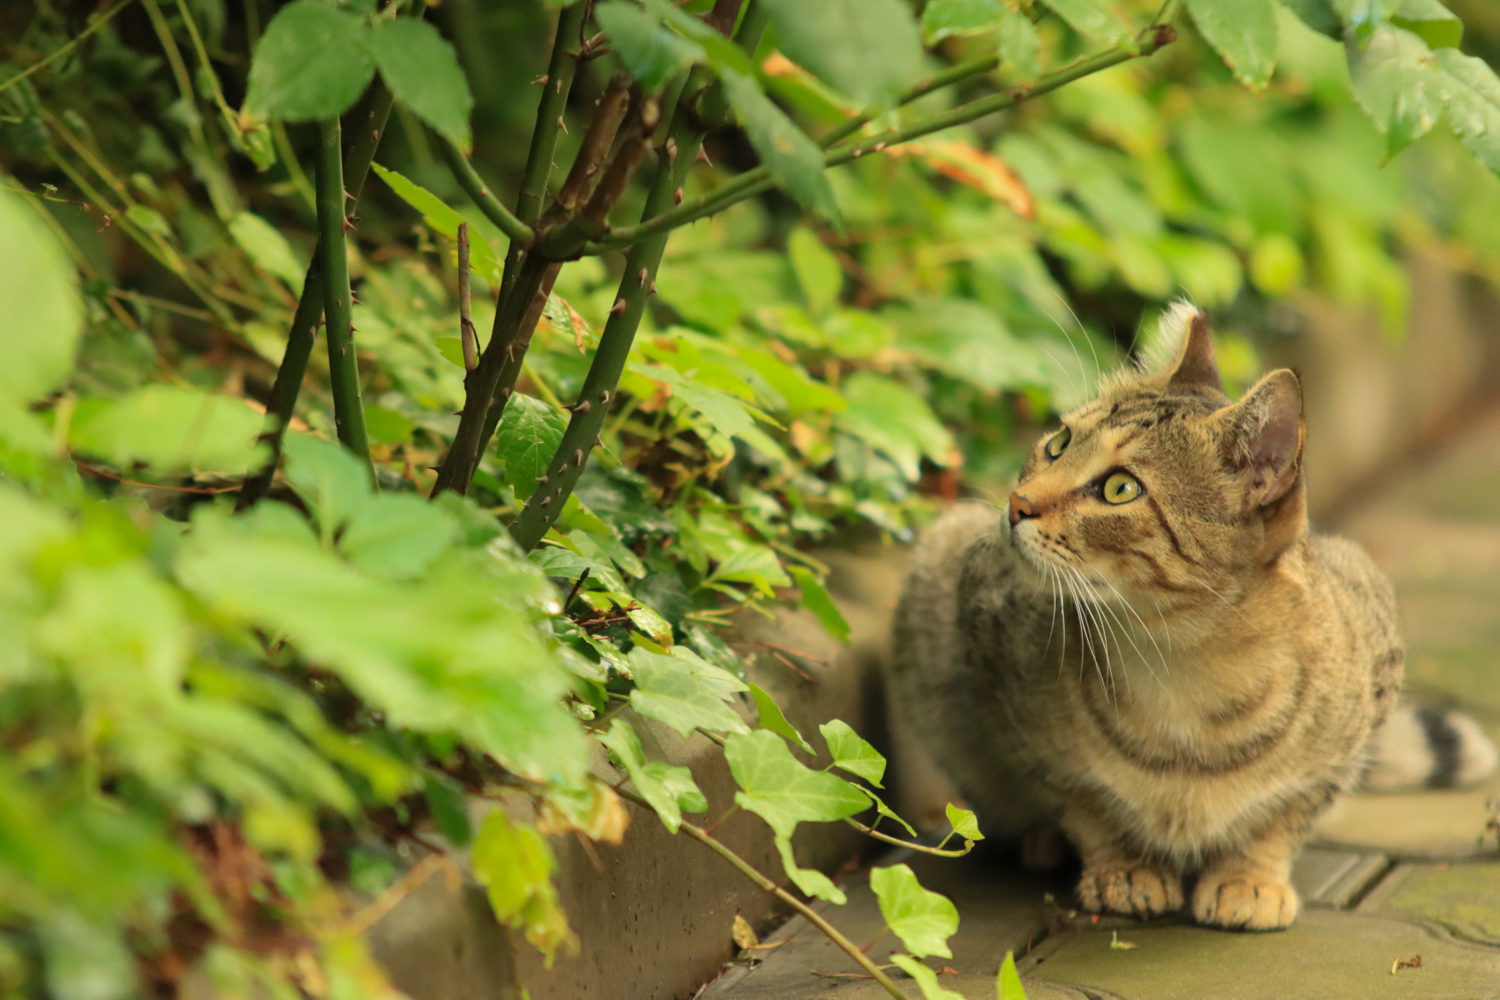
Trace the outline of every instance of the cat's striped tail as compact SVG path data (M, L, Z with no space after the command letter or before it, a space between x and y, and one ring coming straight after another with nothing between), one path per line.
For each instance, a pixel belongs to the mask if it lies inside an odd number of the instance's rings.
M1421 707L1400 706L1372 737L1371 763L1362 784L1366 789L1389 791L1422 788L1444 788L1471 784L1490 774L1500 762L1500 753L1475 720L1459 712Z

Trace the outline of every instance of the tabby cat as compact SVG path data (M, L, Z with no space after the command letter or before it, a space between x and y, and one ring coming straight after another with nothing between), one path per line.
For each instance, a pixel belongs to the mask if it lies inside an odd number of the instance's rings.
M990 830L1020 837L1027 862L1047 862L1060 828L1082 859L1079 899L1086 910L1152 917L1184 906L1184 876L1195 876L1191 913L1202 924L1262 931L1287 927L1299 908L1289 877L1292 861L1319 815L1370 772L1366 783L1392 785L1425 777L1461 781L1479 777L1495 764L1495 750L1467 718L1394 710L1402 682L1403 652L1391 587L1366 554L1350 541L1309 533L1302 465L1304 430L1299 380L1290 370L1272 371L1235 403L1222 390L1206 315L1182 304L1162 320L1163 357L1108 380L1097 399L1063 418L1063 427L1037 444L1004 513L981 503L956 506L927 533L918 549L896 614L893 701ZM1437 748L1439 774L1421 774L1423 746Z

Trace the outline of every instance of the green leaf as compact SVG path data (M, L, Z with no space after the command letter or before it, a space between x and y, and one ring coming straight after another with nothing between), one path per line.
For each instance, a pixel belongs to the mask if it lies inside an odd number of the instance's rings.
M555 950L572 936L551 878L557 866L550 847L533 826L513 824L502 810L496 809L487 816L473 844L470 864L476 880L485 887L496 918L509 926L524 930L528 939L545 953L549 967Z
M726 70L721 74L727 96L739 115L748 137L778 185L807 210L837 226L842 224L832 189L824 172L823 156L819 147L790 120L763 92L753 76Z
M826 822L845 818L870 808L870 799L859 788L831 774L809 769L797 761L782 738L765 730L757 730L748 734L738 733L729 738L725 750L732 774L742 790L736 793L736 804L760 815L779 836L790 837L798 823L806 821Z
M114 399L88 398L79 403L68 431L73 448L124 468L141 461L158 474L188 469L242 474L264 460L265 447L257 441L264 419L241 399L174 385L151 385Z
M870 873L870 884L878 899L880 910L888 926L914 955L922 958L933 954L950 959L953 955L946 942L958 929L959 917L954 904L946 897L922 887L908 865L873 868Z
M641 715L665 723L686 738L699 726L707 730L742 734L750 729L725 701L736 692L746 690L744 682L730 674L699 659L696 663L681 657L652 653L638 648L629 655L630 671L637 685L630 695L633 708Z
M1041 40L1031 20L1023 12L1006 12L1000 26L998 45L1002 71L1008 78L1018 82L1032 82L1042 73L1041 56Z
M1235 74L1236 78L1252 88L1259 89L1267 85L1274 69L1278 52L1278 35L1274 0L1187 0L1187 6L1200 32Z
M802 593L802 606L811 611L826 631L842 644L848 645L852 631L837 605L814 573L803 567L789 566L788 570L797 583Z
M706 57L703 47L692 40L683 38L665 29L658 19L625 2L613 2L597 6L595 16L625 68L647 93L654 93L680 71Z
M519 500L526 501L537 489L539 478L544 475L556 452L567 426L567 417L562 411L546 402L521 393L514 393L509 399L497 431L497 456L506 462L505 480L515 491Z
M1005 958L1001 965L997 976L996 987L996 1000L1027 1000L1027 996L1017 970L1013 952L1008 950Z
M449 544L459 527L447 513L416 495L374 495L357 510L339 538L338 548L353 565L372 575L393 579L414 577L424 572Z
M924 1000L966 1000L963 995L940 986L935 972L915 958L902 954L890 954L890 960L904 971L916 982Z
M947 37L977 34L993 30L1000 26L1007 13L1005 5L998 0L930 0L922 10L921 21L922 34L927 45L931 46Z
M440 832L453 845L460 848L467 846L473 836L463 789L451 778L428 770L425 779L424 796L430 813Z
M0 315L5 316L5 363L0 366L0 403L28 403L55 388L71 370L82 323L83 315L76 286L76 274L55 237L49 232L35 209L8 191L0 191Z
M647 763L639 738L631 726L623 720L616 718L609 733L599 738L625 769L639 792L651 805L669 832L675 834L680 826L682 812L700 813L707 811L708 803L696 785L689 769L659 761Z
M887 761L873 746L863 739L845 722L835 719L819 726L835 766L866 780L880 789Z
M1491 67L1480 58L1467 56L1453 48L1441 48L1434 55L1438 66L1445 72L1447 85L1444 92L1452 97L1445 116L1450 129L1478 160L1492 171L1500 172L1500 81Z
M812 231L799 226L789 235L787 247L792 266L813 315L821 316L838 303L843 283L843 272L838 260Z
M965 840L976 841L985 839L978 826L975 813L948 803L945 808L947 818L954 832Z
M454 48L432 24L414 17L397 17L379 24L370 32L367 44L382 78L394 96L423 120L466 152L471 144L469 120L474 101Z
M898 0L820 0L815 4L796 0L765 0L781 50L788 58L862 104L888 106L899 93L916 82L924 70L921 36L908 5Z
M816 753L796 729L786 718L779 706L762 688L752 682L749 686L752 697L757 707L759 715L758 729L768 730L789 740L803 750L810 754Z
M917 833L914 827L887 806L880 797L867 789L863 791L874 800L878 815L889 819L904 828L911 837L916 837Z
M1391 19L1392 24L1417 34L1433 49L1458 47L1462 41L1464 26L1462 21L1437 0L1402 0L1401 5Z
M281 280L295 295L300 295L307 266L300 261L282 233L259 216L247 211L240 211L230 219L228 226L231 236L259 267Z
M1281 0L1283 6L1292 12L1308 27L1336 41L1343 42L1343 24L1331 0Z
M286 121L310 121L340 115L354 104L374 76L375 63L368 47L369 29L361 17L320 0L296 0L279 10L267 26L252 59L244 108L245 113Z
M395 194L422 214L424 221L430 228L451 240L456 241L459 225L467 219L430 192L398 173L376 163L371 166ZM497 286L501 276L501 263L496 251L475 225L471 224L469 228L471 270Z
M284 473L289 483L313 513L323 539L328 542L371 497L371 489L368 472L354 456L337 444L305 435L291 434L284 441L285 466Z
M920 474L920 461L924 456L940 466L953 461L955 444L948 430L938 420L924 399L893 380L865 371L860 371L851 376L842 387L849 408L836 416L836 424L889 456L909 481L916 481Z
M1131 36L1126 25L1105 0L1041 0L1045 5L1050 8L1066 23L1084 37L1095 42L1112 46L1128 42Z
M797 865L789 837L777 834L773 839L781 859L785 873L802 892L808 896L825 899L837 905L844 905L847 901L847 897L832 881L828 876L816 870L802 868Z

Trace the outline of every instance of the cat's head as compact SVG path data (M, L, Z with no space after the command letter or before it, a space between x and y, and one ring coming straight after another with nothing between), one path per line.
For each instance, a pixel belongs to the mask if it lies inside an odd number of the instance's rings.
M1113 589L1151 595L1166 605L1197 595L1225 596L1225 586L1240 592L1307 530L1301 466L1304 434L1300 385L1294 373L1284 369L1267 374L1236 403L1225 395L1215 360L1206 313L1181 303L1164 316L1157 357L1106 381L1097 399L1062 417L1062 428L1041 438L1023 469L1009 505L1013 542L1034 567L1057 570L1106 598Z

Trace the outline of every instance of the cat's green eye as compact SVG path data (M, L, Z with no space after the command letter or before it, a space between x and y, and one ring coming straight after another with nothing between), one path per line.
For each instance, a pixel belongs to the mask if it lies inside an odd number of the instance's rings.
M1071 438L1071 432L1066 426L1046 442L1044 449L1049 458L1056 459L1066 450Z
M1124 504L1138 497L1142 492L1142 487L1139 481L1128 473L1122 472L1115 472L1105 480L1102 490L1103 498L1110 504Z

